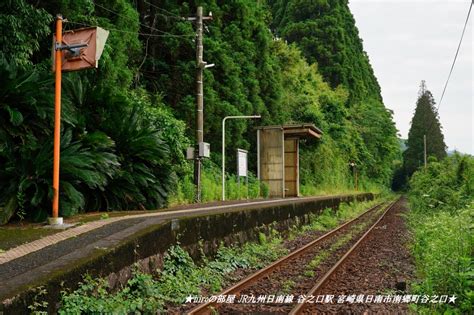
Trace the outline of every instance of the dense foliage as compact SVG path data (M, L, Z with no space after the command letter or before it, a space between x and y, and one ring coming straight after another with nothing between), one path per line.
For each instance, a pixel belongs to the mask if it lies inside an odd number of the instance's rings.
M400 159L395 127L392 120L392 112L387 110L383 105L380 88L358 34L354 19L349 9L347 0L325 1L294 0L290 1L271 0L270 3L274 17L272 27L276 34L299 47L308 62L317 63L319 71L332 88L347 90L347 95L342 104L336 104L324 99L323 111L327 122L332 125L325 129L336 142L332 146L337 146L347 158L345 162L354 161L363 174L372 180L387 183L392 174L393 160Z
M203 264L196 263L188 253L178 245L170 247L164 256L162 269L157 271L155 275L144 274L137 268L131 279L117 292L112 292L106 279L95 280L87 275L78 289L72 292L63 291L60 314L83 313L117 313L121 314L138 313L150 313L163 312L167 307L183 304L187 297L200 295L202 289L209 293L216 293L221 290L230 273L239 268L261 268L288 252L282 245L282 238L273 230L269 238L264 233L259 234L259 243L247 243L242 247L226 247L221 245L214 260L209 261L207 257L202 256Z
M182 202L192 201L191 166L184 159L183 150L194 141L195 68L194 25L182 17L194 15L197 5L203 5L205 12L213 11L213 20L206 22L204 38L204 59L217 65L205 71L204 82L205 118L205 141L211 143L212 155L204 170L207 189L206 201L220 196L219 181L214 164L220 164L221 119L226 115L262 114L261 124L314 123L324 131L322 141L302 144L301 165L301 180L308 193L314 188L338 190L353 188L352 170L347 164L352 161L357 164L362 188L389 182L393 168L392 161L400 155L391 113L382 104L380 91L346 2L318 3L316 8L308 1L290 1L283 19L280 1L216 1L96 0L56 0L52 1L8 0L0 5L1 57L0 132L0 217L3 224L14 214L41 219L49 212L51 198L52 78L49 68L53 17L60 11L66 19L65 30L96 24L111 31L98 69L64 75L63 94L63 136L61 168L61 214L67 216L81 211L156 208L166 204L171 193L173 201ZM256 145L254 121L235 120L227 125L228 170L232 173L235 167L235 148L252 149ZM317 32L302 37L298 25L318 23ZM251 196L265 189L251 180ZM255 171L255 150L250 150L250 169ZM279 39L280 34L294 44ZM308 15L313 9L321 15ZM235 180L228 176L229 186ZM313 51L311 42L318 44Z
M468 314L473 312L474 304L474 263L473 259L474 237L472 230L474 207L474 158L470 156L463 156L456 154L445 159L441 162L430 162L426 170L420 170L414 173L410 182L411 189L409 197L412 210L409 215L409 221L414 237L412 251L415 258L419 281L412 286L415 294L440 295L453 295L457 296L456 304L433 304L431 309L419 307L416 312L428 314L448 312L449 314L454 313Z
M108 91L97 91L87 90L78 77L66 77L61 148L61 213L67 217L85 208L106 210L119 209L156 208L165 204L172 180L172 170L168 165L170 158L170 149L163 136L169 128L156 129L146 117L145 108L129 97ZM1 214L1 222L7 222L15 210L20 217L27 216L39 220L44 219L50 207L52 160L52 106L51 79L36 68L22 69L0 58L1 83L0 94L1 127L0 132L1 149L0 154L1 167L0 172L0 204L4 205ZM170 126L175 119L169 116Z

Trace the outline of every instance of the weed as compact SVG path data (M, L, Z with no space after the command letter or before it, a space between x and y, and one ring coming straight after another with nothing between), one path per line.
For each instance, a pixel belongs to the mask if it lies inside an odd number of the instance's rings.
M188 295L196 295L206 292L211 294L220 291L229 274L237 269L261 268L287 253L286 249L282 246L283 239L274 228L270 227L267 235L259 232L258 242L245 244L241 247L228 247L221 245L218 250L214 260L210 261L201 253L202 259L202 265L196 264L190 256L179 244L168 249L164 257L163 267L156 278L150 275L141 273L138 269L134 270L132 277L123 288L116 292L111 292L105 279L93 279L89 276L85 277L79 288L73 292L62 292L60 314L73 313L144 313L165 311L166 305L178 305L183 303ZM327 209L319 216L312 216L309 229L321 228L329 229L337 225L339 220L331 209ZM295 284L286 281L283 288L289 291ZM314 277L314 271L308 269L305 273L305 277ZM293 233L298 234L298 230L294 228ZM318 261L311 262L316 265ZM321 261L324 257L318 257Z
M294 281L290 280L286 280L282 285L281 292L283 294L290 294L292 289L293 289L296 284Z
M313 277L315 276L315 272L312 270L307 270L304 272L304 276L308 277L309 278Z
M259 243L245 243L241 248L220 246L216 255L216 260L210 261L204 258L202 266L197 265L186 251L178 245L170 247L164 257L163 268L158 273L158 277L154 278L150 275L141 273L138 269L134 270L133 275L124 288L115 293L111 292L105 279L93 279L89 276L85 277L78 290L70 293L63 291L60 314L73 313L146 313L164 310L165 305L181 305L188 295L199 295L203 290L212 294L221 290L226 275L239 268L260 268L288 252L282 246L282 239L275 230L270 230L269 237L259 233Z
M319 266L320 263L329 257L330 252L325 250L323 251L322 251L315 256L308 265L308 269L314 269Z
M28 308L31 312L31 314L40 315L44 315L48 314L47 309L49 303L46 301L39 301L42 299L47 295L47 290L42 286L39 287L35 289L36 293L33 299L33 304L28 306Z

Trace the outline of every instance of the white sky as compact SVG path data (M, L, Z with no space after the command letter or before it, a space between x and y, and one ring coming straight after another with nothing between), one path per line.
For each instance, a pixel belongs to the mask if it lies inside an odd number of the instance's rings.
M471 0L410 0L350 0L349 6L355 18L359 32L382 90L385 105L395 112L394 117L398 129L403 138L407 137L416 103L420 83L423 78L438 104L458 45ZM473 8L453 72L442 102L439 113L446 144L449 150L455 149L465 153L474 154L473 135L473 102L474 98L473 65L473 32L474 8Z

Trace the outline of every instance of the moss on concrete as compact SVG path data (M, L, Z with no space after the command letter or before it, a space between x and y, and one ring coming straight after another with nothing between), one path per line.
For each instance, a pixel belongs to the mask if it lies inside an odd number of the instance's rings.
M25 227L0 227L0 250L5 251L9 249L41 238L61 231L62 230L48 229L36 226L27 226Z

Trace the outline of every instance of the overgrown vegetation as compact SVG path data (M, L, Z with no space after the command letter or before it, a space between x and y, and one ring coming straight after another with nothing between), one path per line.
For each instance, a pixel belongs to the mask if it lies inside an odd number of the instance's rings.
M329 158L332 168L337 172L327 173L328 177L339 177L345 172L340 172L340 167L346 166L351 161L356 163L362 175L376 182L387 183L391 178L393 160L399 158L399 152L395 126L392 120L392 112L384 107L380 92L380 88L361 41L347 0L322 1L304 0L268 0L273 14L271 26L275 34L293 44L300 49L307 62L317 65L317 69L328 86L336 92L334 96L327 94L319 99L324 122L321 126L334 142L330 140L323 156L345 156L339 161ZM318 164L326 165L327 161Z
M149 312L154 313L164 309L165 305L181 305L189 295L200 295L202 289L211 294L220 291L227 275L238 268L260 268L286 253L286 251L282 246L282 239L274 230L268 238L265 234L260 234L259 243L247 243L241 248L220 246L214 260L210 261L203 255L201 264L196 264L186 251L178 245L171 247L165 255L163 268L159 271L157 277L141 273L137 268L133 276L124 287L115 293L110 293L106 280L102 279L95 280L88 276L84 280L79 289L73 292L63 292L61 307L58 314L93 313L118 313Z
M457 154L440 162L430 162L426 170L420 170L415 172L410 182L411 189L409 197L412 210L409 214L409 223L414 235L414 242L412 251L416 261L417 273L419 281L413 284L412 289L415 294L458 296L455 304L431 304L430 308L423 306L417 306L416 311L423 314L444 313L468 314L473 312L474 304L474 236L473 232L474 212L474 158L470 156L462 156Z
M268 186L264 183L260 183L256 177L249 171L248 187L244 177L240 178L240 186L236 175L230 175L226 176L226 200L248 199L255 199L261 197L265 198L268 197ZM210 161L204 161L201 182L202 187L201 196L202 202L208 202L222 199L222 187L221 170L215 164ZM195 192L195 188L191 174L189 174L180 179L177 187L171 196L169 202L171 205L186 204L194 202Z
M275 21L282 21L278 1L196 1L64 0L51 1L10 0L0 3L0 29L4 35L0 40L0 224L7 222L15 215L43 221L49 210L52 196L51 186L53 106L53 86L50 65L53 16L61 12L66 19L65 30L96 24L111 31L98 70L88 70L64 75L60 214L66 217L83 211L139 209L156 209L170 202L182 203L194 200L191 183L192 167L182 154L194 139L195 68L194 25L181 17L194 15L197 5L204 5L204 12L213 11L213 20L207 23L204 39L205 60L216 64L215 68L204 71L205 141L211 142L212 154L204 169L203 201L220 199L220 179L216 165L220 165L221 120L225 115L262 114L261 124L314 123L324 131L322 141L301 144L301 180L305 193L349 191L354 185L349 161L358 164L361 190L388 184L393 169L392 160L399 155L392 115L382 104L379 89L352 19L340 19L340 15L351 17L347 3L339 1L333 3L290 1L293 9L324 11L324 15L307 17L288 10L294 26L299 22L336 23L316 29L332 34L333 27L345 30L343 38L310 36L319 46L313 55L305 38L291 35L290 28L275 27ZM228 199L247 196L244 188L239 192L235 186L235 148L249 149L256 148L255 121L236 120L228 124L226 137L228 141ZM343 63L320 52L339 51L346 43L349 48ZM249 198L266 191L251 177ZM256 153L250 149L249 169L256 173ZM290 45L277 37L281 33L294 44Z
M157 271L156 275L143 274L136 268L133 276L124 287L115 292L111 292L106 281L102 279L96 279L86 276L78 289L72 292L63 291L60 314L79 313L108 313L155 312L163 309L168 306L183 304L189 295L212 294L221 291L224 283L228 280L232 280L231 273L239 268L248 269L256 269L261 268L287 253L284 244L284 238L274 229L270 228L268 235L259 232L258 242L249 242L240 247L228 247L221 245L212 261L203 254L199 264L195 262L179 244L170 248L165 255L162 269ZM293 228L291 238L311 230L327 230L336 226L340 221L352 218L381 200L375 201L343 204L337 213L330 209L326 209L321 215L311 215L311 224ZM288 282L283 286L283 290L290 290L294 283Z

